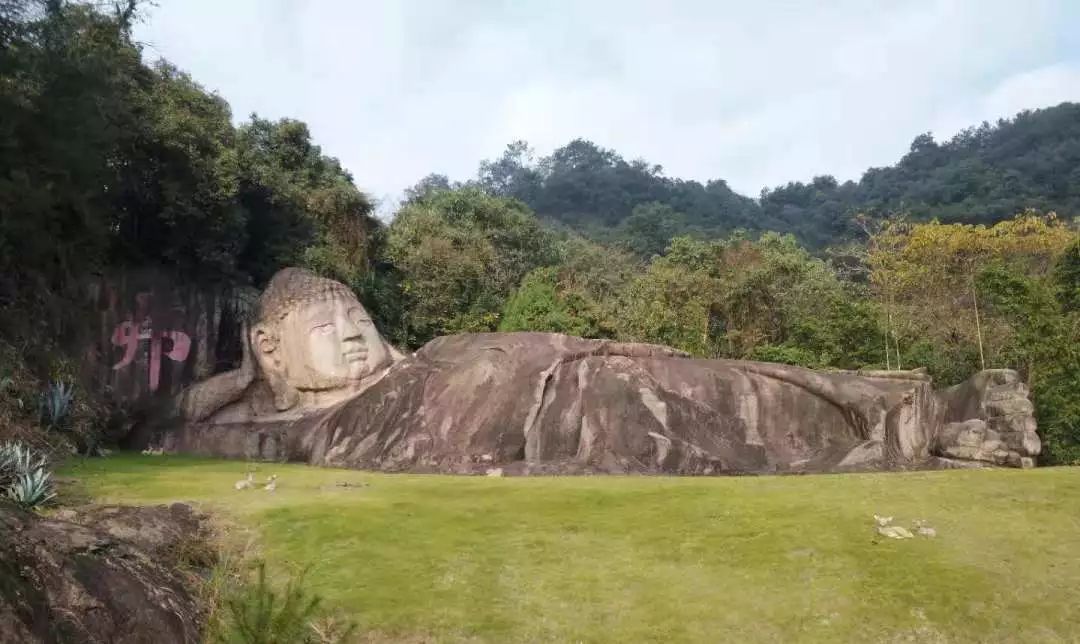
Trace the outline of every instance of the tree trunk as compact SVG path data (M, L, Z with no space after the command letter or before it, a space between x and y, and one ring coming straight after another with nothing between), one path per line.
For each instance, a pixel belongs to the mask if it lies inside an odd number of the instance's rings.
M887 330L884 336L885 344L886 370L891 370L890 351L888 339L888 332Z
M888 323L889 333L891 333L893 337L896 354L896 366L897 370L902 370L898 341L898 337L894 329L892 313L890 304L888 315ZM888 349L888 335L886 338L886 346Z
M972 292L977 333L978 345L981 369L985 370L986 368L980 318L975 284L972 278Z
M900 352L898 340L898 334L897 335L894 330L893 338L894 336L894 345L896 353L897 365L897 370L902 370Z

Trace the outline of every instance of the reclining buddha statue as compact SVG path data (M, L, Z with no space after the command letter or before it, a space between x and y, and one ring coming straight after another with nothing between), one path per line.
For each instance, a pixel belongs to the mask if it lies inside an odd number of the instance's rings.
M983 370L961 384L937 392L923 372L827 372L771 363L695 358L662 346L580 338L551 333L480 333L439 337L407 357L386 342L355 295L345 285L290 267L277 273L261 296L246 337L241 367L188 387L177 399L178 418L164 435L166 449L232 457L291 460L320 465L382 470L472 473L498 467L507 473L658 473L697 474L841 471L989 464L1031 467L1040 450L1031 403L1016 371Z

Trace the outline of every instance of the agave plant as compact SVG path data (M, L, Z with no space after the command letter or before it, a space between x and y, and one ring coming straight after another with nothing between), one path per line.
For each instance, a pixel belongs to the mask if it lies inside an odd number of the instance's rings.
M53 381L41 395L40 406L40 417L42 425L50 429L60 428L70 412L74 397L74 385L70 383L65 383L58 381Z
M34 508L47 502L56 496L51 483L51 474L43 466L21 475L7 488L7 496L16 503L25 508Z
M24 445L19 441L0 444L0 486L8 485L21 475L25 474L37 469L45 468L47 463L45 457L41 456L36 457L30 447Z
M0 443L0 487L9 498L21 505L28 508L36 507L52 499L55 495L47 465L47 459L43 456L35 455L32 449L19 442Z

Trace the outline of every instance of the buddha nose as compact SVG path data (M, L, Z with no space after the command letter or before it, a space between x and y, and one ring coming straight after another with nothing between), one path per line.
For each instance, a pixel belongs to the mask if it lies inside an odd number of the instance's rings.
M358 339L362 338L361 330L356 322L348 315L340 311L337 315L337 324L339 329L341 329L341 336L343 340L354 339Z

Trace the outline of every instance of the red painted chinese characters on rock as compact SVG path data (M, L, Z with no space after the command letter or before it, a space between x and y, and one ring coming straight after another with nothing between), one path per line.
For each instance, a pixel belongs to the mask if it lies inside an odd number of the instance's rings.
M141 293L136 296L137 306L137 314L115 326L110 342L115 346L125 348L121 360L112 366L112 370L118 370L130 365L134 360L141 340L149 340L149 387L152 392L159 388L162 353L169 359L176 362L184 362L190 353L191 339L187 334L178 330L154 330L152 316L145 314L150 293ZM142 322L137 326L133 319L141 318ZM169 349L165 350L165 340L169 340Z

